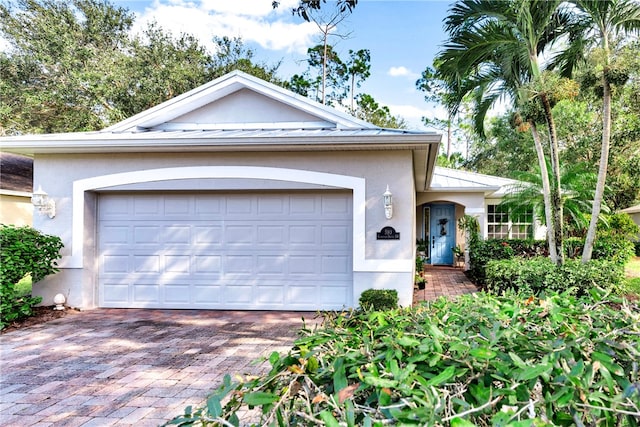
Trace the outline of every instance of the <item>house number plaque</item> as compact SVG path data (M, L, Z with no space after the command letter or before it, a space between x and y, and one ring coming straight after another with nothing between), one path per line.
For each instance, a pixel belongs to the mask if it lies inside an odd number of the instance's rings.
M399 240L400 238L400 233L396 231L393 227L388 226L381 228L381 231L376 233L377 239L378 240Z

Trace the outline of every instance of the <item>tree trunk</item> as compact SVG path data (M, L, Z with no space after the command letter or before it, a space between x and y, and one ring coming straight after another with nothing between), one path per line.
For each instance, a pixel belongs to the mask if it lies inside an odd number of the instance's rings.
M559 159L557 136L555 125L552 114L550 102L547 95L543 93L540 97L543 106L545 117L549 131L550 153L553 180L551 183L551 202L557 257L556 264L561 266L564 262L563 239L563 208L562 204Z
M326 99L325 94L326 89L327 63L327 53L328 47L327 38L325 34L324 41L323 59L322 74L322 91L321 102L324 106L326 103Z
M451 115L449 114L447 126L447 160L450 160L451 154L452 137L451 130Z
M355 78L355 74L351 74L351 114L355 115L354 104L354 94Z
M551 261L558 265L555 229L552 214L551 195L549 178L543 146L536 126L534 122L529 122L539 163L543 190L543 194L545 210L545 216L547 227L547 239Z
M597 230L597 224L601 209L604 193L607 172L610 147L611 119L611 90L610 83L605 75L603 78L603 124L602 143L599 168L590 222L585 241L582 257L582 263L588 262L591 258Z

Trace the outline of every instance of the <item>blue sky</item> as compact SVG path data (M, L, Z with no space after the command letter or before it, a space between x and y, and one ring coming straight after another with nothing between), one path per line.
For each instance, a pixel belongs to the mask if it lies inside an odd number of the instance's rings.
M426 66L430 66L445 37L442 26L449 5L449 1L439 0L387 1L377 0L360 0L354 12L342 26L342 33L351 33L347 39L333 39L333 43L340 56L346 59L349 49L356 50L366 48L371 51L371 77L362 85L360 92L369 93L380 103L390 107L392 114L404 117L413 128L421 128L421 117L441 114L436 107L425 102L423 94L415 90L415 81ZM170 30L175 34L186 32L195 35L206 45L212 47L211 40L213 36L240 36L248 47L255 49L257 59L272 62L282 61L279 71L280 77L287 78L306 69L306 49L316 44L320 33L315 25L291 14L291 8L298 0L281 0L281 6L276 10L271 9L271 0L139 0L127 1L111 0L116 4L128 8L137 15L137 30L151 20L155 20L164 28Z

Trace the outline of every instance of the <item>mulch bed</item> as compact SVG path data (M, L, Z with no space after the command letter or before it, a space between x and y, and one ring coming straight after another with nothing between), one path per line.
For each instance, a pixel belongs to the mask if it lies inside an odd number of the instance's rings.
M65 316L79 313L79 310L68 308L64 310L53 310L53 306L39 306L34 308L34 315L32 316L15 321L0 331L0 333L4 333L10 331L28 327L48 322Z

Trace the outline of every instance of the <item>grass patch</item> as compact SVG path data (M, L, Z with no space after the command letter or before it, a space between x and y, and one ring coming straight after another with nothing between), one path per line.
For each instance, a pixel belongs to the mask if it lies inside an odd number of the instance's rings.
M15 289L18 295L21 296L26 295L30 295L32 292L32 279L30 275L27 275L16 284Z
M640 257L633 257L625 266L625 271L626 277L631 278L640 278Z

